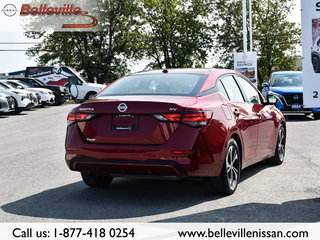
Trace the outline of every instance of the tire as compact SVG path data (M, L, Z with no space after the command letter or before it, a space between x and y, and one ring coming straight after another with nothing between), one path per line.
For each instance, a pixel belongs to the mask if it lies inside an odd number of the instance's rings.
M62 100L57 100L55 103L56 106L59 106L63 104L65 102Z
M267 160L267 162L273 165L280 165L283 163L285 155L286 134L283 124L281 124L278 130L278 132L277 143L274 157L271 158Z
M237 188L240 179L241 165L241 156L238 145L235 139L231 138L228 143L223 166L220 174L218 177L214 177L209 180L209 187L211 192L218 193L224 195L230 195L234 193Z
M50 104L54 106L59 106L63 104L64 103L64 99L63 98L59 98L55 93L55 99L53 104Z
M110 185L113 179L113 178L106 175L107 174L92 172L82 171L81 174L83 180L85 184L91 187L96 188L104 188Z
M317 113L313 113L313 116L314 120L319 120L320 118L320 114L318 111Z
M313 56L312 61L313 68L315 73L319 73L320 71L320 62L318 57L317 56Z
M87 93L87 94L85 98L85 100L88 100L94 97L97 93L95 92L91 92Z

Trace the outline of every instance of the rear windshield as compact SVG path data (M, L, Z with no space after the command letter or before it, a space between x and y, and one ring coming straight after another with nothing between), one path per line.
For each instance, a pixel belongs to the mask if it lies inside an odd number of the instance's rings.
M146 74L142 75L138 75L128 76L121 79L117 81L102 92L97 96L99 97L103 96L126 95L171 95L192 96L196 96L199 92L201 88L207 77L207 75L193 74Z
M274 74L271 80L271 86L274 87L301 87L303 86L303 82L302 73L293 73L291 74Z

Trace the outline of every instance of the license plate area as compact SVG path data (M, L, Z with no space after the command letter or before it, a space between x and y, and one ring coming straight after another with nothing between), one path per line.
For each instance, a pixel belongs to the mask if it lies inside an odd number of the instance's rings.
M302 107L302 105L300 104L294 104L290 107L293 109L298 110L296 109L301 109Z
M135 131L139 129L139 116L131 115L113 115L112 117L111 126L111 130L118 131Z

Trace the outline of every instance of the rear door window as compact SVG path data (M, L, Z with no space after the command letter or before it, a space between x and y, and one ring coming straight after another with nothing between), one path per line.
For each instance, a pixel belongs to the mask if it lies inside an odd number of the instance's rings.
M235 102L244 102L244 99L240 90L234 78L230 75L222 78L221 81L225 89L230 101Z
M237 80L247 98L247 101L254 104L261 104L261 100L258 92L257 91L249 82L242 78L238 76L235 76L235 77Z
M220 80L217 82L217 87L219 92L226 98L230 100L226 91Z

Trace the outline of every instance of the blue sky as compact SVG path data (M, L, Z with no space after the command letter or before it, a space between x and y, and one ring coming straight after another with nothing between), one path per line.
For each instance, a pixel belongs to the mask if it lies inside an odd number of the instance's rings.
M26 56L24 51L20 52L5 51L0 51L0 73L4 73L9 72L21 70L25 69L27 66L31 66L36 65L35 59L30 59ZM18 26L17 28L13 29L9 32L0 32L0 43L27 42L35 42L36 40L26 38L21 30ZM301 22L300 15L300 0L295 0L296 4L296 7L288 18L290 21ZM24 45L13 45L7 44L9 45L0 44L0 50L16 49L20 49L24 50L33 45L28 44ZM143 70L147 62L146 61L142 61L137 64L131 66L132 72ZM208 67L214 65L209 60Z

